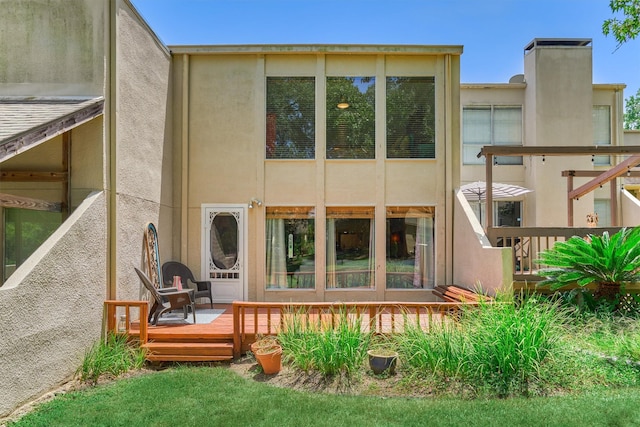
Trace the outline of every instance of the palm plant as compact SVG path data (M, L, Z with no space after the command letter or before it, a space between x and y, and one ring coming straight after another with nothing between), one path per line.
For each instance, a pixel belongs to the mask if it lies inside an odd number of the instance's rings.
M606 230L602 236L590 235L585 239L575 236L564 242L557 242L553 248L541 252L536 263L547 267L540 270L537 274L545 278L537 286L549 286L551 290L557 290L574 283L583 288L588 285L595 284L596 288L594 296L600 298L612 299L621 292L621 287L625 284L640 281L640 227L630 228L624 228L611 236Z

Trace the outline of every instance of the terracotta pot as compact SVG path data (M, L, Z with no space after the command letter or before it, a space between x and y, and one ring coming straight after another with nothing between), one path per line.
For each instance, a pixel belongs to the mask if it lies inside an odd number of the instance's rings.
M376 375L381 374L386 371L390 374L395 374L395 370L396 362L398 357L398 353L394 351L388 351L368 350L369 361L369 365L372 370Z
M281 369L281 359L282 351L281 347L277 346L278 347L273 346L265 348L257 348L254 354L257 361L262 368L264 374L270 375L278 373Z

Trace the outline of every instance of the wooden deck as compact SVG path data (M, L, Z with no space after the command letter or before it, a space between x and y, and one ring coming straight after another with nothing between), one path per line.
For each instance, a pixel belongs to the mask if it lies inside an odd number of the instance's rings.
M141 347L147 350L147 359L151 361L218 361L231 360L246 352L259 335L276 335L286 320L295 315L305 316L304 322L325 322L334 323L341 313L347 313L350 318L359 318L364 333L368 331L378 334L400 333L408 323L428 328L431 323L441 321L443 317L460 310L461 302L426 302L422 303L398 302L318 303L235 302L231 304L214 304L214 308L225 311L208 324L163 324L162 317L157 326L148 325L138 319L145 319L149 310L145 301L105 301L105 330L126 334L133 339L139 340ZM207 303L196 308L196 317L198 311L210 307ZM118 320L122 316L126 317L120 326Z

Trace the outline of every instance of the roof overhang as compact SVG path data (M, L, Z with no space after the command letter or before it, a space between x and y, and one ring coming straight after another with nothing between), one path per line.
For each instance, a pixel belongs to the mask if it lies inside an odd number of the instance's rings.
M313 44L293 44L291 45L182 45L168 46L173 55L187 54L192 55L205 54L209 55L218 54L314 54L322 53L335 54L387 54L410 55L461 55L464 47L460 45L378 45L356 44L352 45L342 44L331 45Z
M104 97L86 99L50 98L0 98L0 163L9 159L42 143L66 132L103 114L104 108Z

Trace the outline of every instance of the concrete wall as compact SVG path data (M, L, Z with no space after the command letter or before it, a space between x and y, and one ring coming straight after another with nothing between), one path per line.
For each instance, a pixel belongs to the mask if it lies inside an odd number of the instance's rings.
M104 29L103 24L108 2L104 1L84 0L54 0L44 1L22 0L0 0L0 91L0 95L31 96L44 96L60 95L67 96L90 95L99 96L103 94L105 66L104 58Z
M453 283L472 289L480 288L492 295L501 290L507 291L511 289L513 273L512 252L511 247L492 247L484 231L483 227L479 222L462 192L457 190L454 207L454 229L453 244L454 262Z
M172 197L173 161L171 131L171 65L169 52L127 1L117 1L115 11L115 32L111 41L115 49L112 81L115 128L111 137L112 159L115 163L115 176L110 184L115 186L116 219L115 236L117 271L117 299L140 299L141 287L133 268L142 264L143 234L146 223L153 222L158 229L161 262L173 259L172 244L172 230L173 201Z
M260 47L204 47L173 47L176 101L174 137L183 147L176 152L180 159L174 190L180 191L182 201L180 259L198 273L202 271L202 235L201 212L203 203L239 204L246 205L253 196L263 201L263 207L248 210L248 294L245 298L251 300L340 300L429 299L430 291L385 291L384 286L385 242L385 206L436 206L437 284L450 280L450 243L447 227L452 227L452 189L459 180L459 55L443 55L437 48L418 53L403 54L403 48L378 50L374 47L302 48ZM365 160L325 160L324 126L325 104L323 86L327 75L375 76L378 94L382 95L386 76L436 76L436 160L385 160L385 118L378 112L376 134L377 159ZM363 291L324 290L325 206L373 206L376 210L377 289ZM313 291L264 290L265 254L265 210L266 206L315 206L317 286ZM265 84L267 76L316 76L316 160L265 160ZM384 111L385 96L376 96L376 112Z
M0 289L0 361L2 365L0 376L0 417L8 414L16 407L38 396L71 378L80 365L85 352L100 336L102 319L100 315L105 298L106 268L106 200L103 191L89 196L53 235L16 271Z

